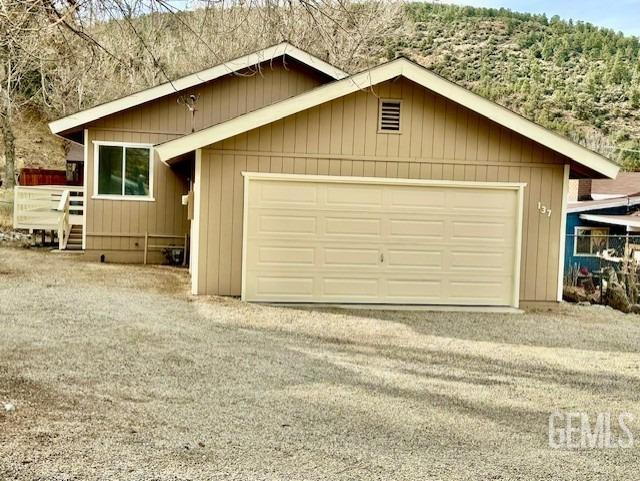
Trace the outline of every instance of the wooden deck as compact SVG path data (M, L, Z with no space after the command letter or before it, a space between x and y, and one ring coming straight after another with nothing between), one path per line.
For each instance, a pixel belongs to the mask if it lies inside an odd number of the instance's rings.
M84 204L84 188L73 186L16 186L14 193L14 229L23 229L31 231L58 231L59 235L60 248L64 249L67 244L69 234L74 226L83 226Z

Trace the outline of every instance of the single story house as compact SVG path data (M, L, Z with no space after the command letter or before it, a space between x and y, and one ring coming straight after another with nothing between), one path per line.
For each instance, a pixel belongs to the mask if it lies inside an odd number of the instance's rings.
M602 179L598 180L584 179L570 181L569 196L567 210L565 259L565 271L572 267L585 268L592 273L611 263L602 257L603 250L610 250L616 256L622 256L627 244L636 245L640 243L640 218L637 213L640 209L640 173L632 172L622 172L614 179Z
M569 178L613 178L619 168L607 159L433 73L404 57L350 75L285 42L224 64L54 121L50 125L52 132L85 145L85 207L83 231L85 255L116 262L142 262L142 236L189 235L192 293L239 296L248 301L524 307L559 302L562 288L567 191Z

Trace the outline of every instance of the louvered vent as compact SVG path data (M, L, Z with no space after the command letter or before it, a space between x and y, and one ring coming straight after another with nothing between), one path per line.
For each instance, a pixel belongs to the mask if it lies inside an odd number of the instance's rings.
M399 100L380 100L379 125L379 130L387 132L400 132L400 125L401 103Z

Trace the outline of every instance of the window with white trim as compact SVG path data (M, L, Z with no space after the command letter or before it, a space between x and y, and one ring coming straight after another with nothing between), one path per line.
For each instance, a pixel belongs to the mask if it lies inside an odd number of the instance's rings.
M97 179L97 189L96 194L100 196L113 196L151 198L151 151L150 147L98 144L96 173Z
M594 256L608 248L608 241L609 229L605 227L577 227L575 233L575 255L590 256Z

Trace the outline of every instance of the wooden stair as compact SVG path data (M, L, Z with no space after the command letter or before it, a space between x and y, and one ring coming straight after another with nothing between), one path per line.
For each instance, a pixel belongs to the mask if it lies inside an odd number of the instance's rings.
M71 226L69 237L67 242L65 250L76 251L82 251L83 225L76 224Z

